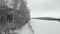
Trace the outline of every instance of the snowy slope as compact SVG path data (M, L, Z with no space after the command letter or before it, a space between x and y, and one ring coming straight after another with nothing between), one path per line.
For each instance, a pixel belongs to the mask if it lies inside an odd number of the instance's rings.
M31 19L31 24L35 34L60 34L60 22L56 21L54 21L42 20Z

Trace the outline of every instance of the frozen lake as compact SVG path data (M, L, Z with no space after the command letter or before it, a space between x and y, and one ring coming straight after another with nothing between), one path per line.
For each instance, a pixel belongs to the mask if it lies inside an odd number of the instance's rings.
M60 22L56 21L52 21L44 20L32 19L31 20L31 24L35 34L60 34Z

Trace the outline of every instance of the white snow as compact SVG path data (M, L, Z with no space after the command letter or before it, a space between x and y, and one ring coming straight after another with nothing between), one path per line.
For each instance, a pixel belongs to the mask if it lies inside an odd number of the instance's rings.
M31 19L31 24L35 34L60 34L60 22L56 21L54 21L42 20Z

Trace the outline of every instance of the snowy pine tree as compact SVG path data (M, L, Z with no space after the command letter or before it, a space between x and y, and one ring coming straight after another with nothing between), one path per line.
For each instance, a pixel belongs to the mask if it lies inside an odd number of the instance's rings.
M0 32L6 32L10 30L13 30L21 28L21 27L27 23L28 23L29 19L30 21L30 16L29 11L27 7L26 1L24 0L0 0L0 24L1 22L0 28Z

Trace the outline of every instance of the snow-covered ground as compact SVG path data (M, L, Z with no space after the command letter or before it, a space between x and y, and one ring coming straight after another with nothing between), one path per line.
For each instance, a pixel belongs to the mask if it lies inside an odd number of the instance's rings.
M60 34L60 22L56 21L53 21L43 20L31 19L31 24L35 34Z

